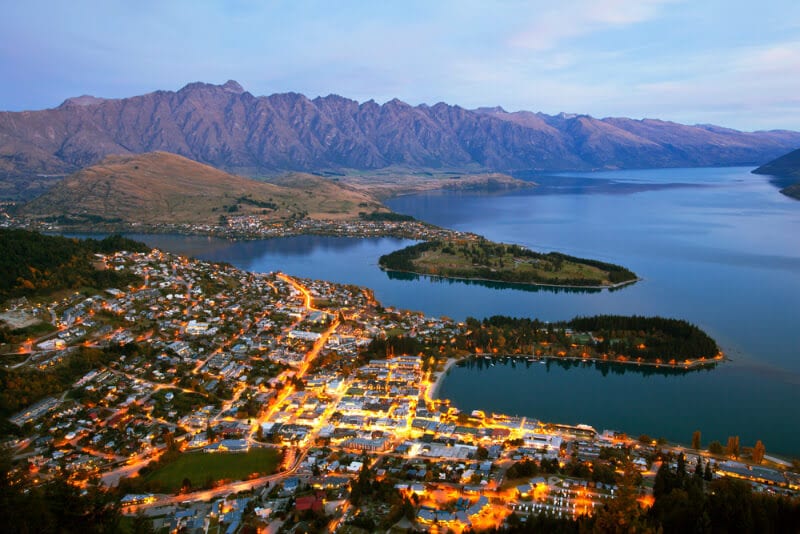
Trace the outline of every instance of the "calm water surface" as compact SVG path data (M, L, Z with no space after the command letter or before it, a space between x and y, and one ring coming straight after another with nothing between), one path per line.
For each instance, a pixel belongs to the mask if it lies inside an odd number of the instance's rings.
M542 251L553 250L622 264L638 273L644 281L615 292L557 292L426 279L394 279L377 269L378 256L412 243L404 240L304 237L237 243L215 239L172 236L137 236L148 244L256 271L281 270L291 274L370 286L384 304L460 319L500 314L537 317L552 321L596 313L649 314L685 318L704 328L719 342L732 361L712 371L673 376L651 374L602 372L594 368L512 364L489 367L454 367L439 391L461 408L519 414L550 421L585 424L687 442L696 428L702 430L704 442L738 434L746 446L761 438L769 451L800 456L800 285L800 203L782 196L766 177L749 174L749 168L628 171L529 177L542 185L536 188L499 194L435 193L397 198L388 203L395 210L438 225L478 233L494 240L517 243Z

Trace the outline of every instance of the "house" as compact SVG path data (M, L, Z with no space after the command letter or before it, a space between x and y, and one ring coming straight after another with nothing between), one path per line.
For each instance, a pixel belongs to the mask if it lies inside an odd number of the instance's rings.
M348 465L347 470L348 472L357 473L362 470L363 464L364 463L357 461L353 461Z
M317 494L298 497L295 502L295 507L298 512L310 510L314 512L319 512L323 510L324 503L319 493Z
M299 477L290 477L285 479L283 484L284 492L289 493L294 493L298 489L299 485Z

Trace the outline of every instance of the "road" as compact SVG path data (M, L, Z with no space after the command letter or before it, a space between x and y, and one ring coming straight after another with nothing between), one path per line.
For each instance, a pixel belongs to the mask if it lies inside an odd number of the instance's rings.
M286 470L278 473L248 480L231 482L215 488L188 493L169 496L170 495L159 496L154 502L128 507L129 513L136 513L138 510L186 502L197 501L204 501L238 492L247 491L290 476L295 473L302 463L305 458L305 452L301 455L297 456L292 466Z

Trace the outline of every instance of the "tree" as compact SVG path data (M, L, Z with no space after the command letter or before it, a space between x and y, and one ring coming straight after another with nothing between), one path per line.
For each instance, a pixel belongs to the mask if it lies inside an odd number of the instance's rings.
M693 474L695 478L702 479L703 475L703 466L702 457L698 455L697 460L696 466Z
M695 430L693 434L692 439L692 448L698 450L701 448L701 433L699 430Z
M165 430L163 434L163 438L167 447L167 451L172 452L177 451L178 447L173 434L171 431Z
M703 477L705 481L712 481L713 477L713 473L711 468L711 464L710 460L706 462Z
M155 530L154 531L152 521L145 516L142 511L139 511L133 519L131 529L131 534L154 534Z
M715 440L715 441L710 442L708 446L708 451L713 454L718 455L724 454L723 453L723 448L720 442Z
M752 462L759 464L763 461L765 453L765 447L760 439L758 440L755 445L752 452Z
M207 419L206 430L206 438L209 443L215 440L215 434L209 419Z
M725 451L727 455L738 458L740 451L739 440L739 436L729 436L727 444Z
M686 475L686 471L685 458L683 453L681 452L677 459L677 467L676 472L678 479L682 481Z

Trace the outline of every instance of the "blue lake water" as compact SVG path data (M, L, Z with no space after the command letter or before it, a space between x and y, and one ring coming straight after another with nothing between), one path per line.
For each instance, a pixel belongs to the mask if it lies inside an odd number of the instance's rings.
M653 314L689 319L709 332L732 360L714 370L675 376L636 373L603 373L593 367L562 368L557 365L498 365L486 368L454 367L439 391L461 408L520 414L548 421L579 423L686 442L698 428L705 442L738 434L746 447L761 438L770 452L800 456L800 340L800 202L782 196L766 176L751 175L748 168L621 171L525 177L542 184L536 188L495 194L440 192L396 198L388 203L393 209L442 226L479 233L490 239L619 263L635 271L644 280L615 292L568 292L435 280L428 278L394 279L377 268L378 256L412 243L404 240L303 237L247 242L180 236L137 236L145 242L162 248L257 271L281 270L290 274L369 286L384 304L459 319L500 314L537 317L552 321L596 313Z

